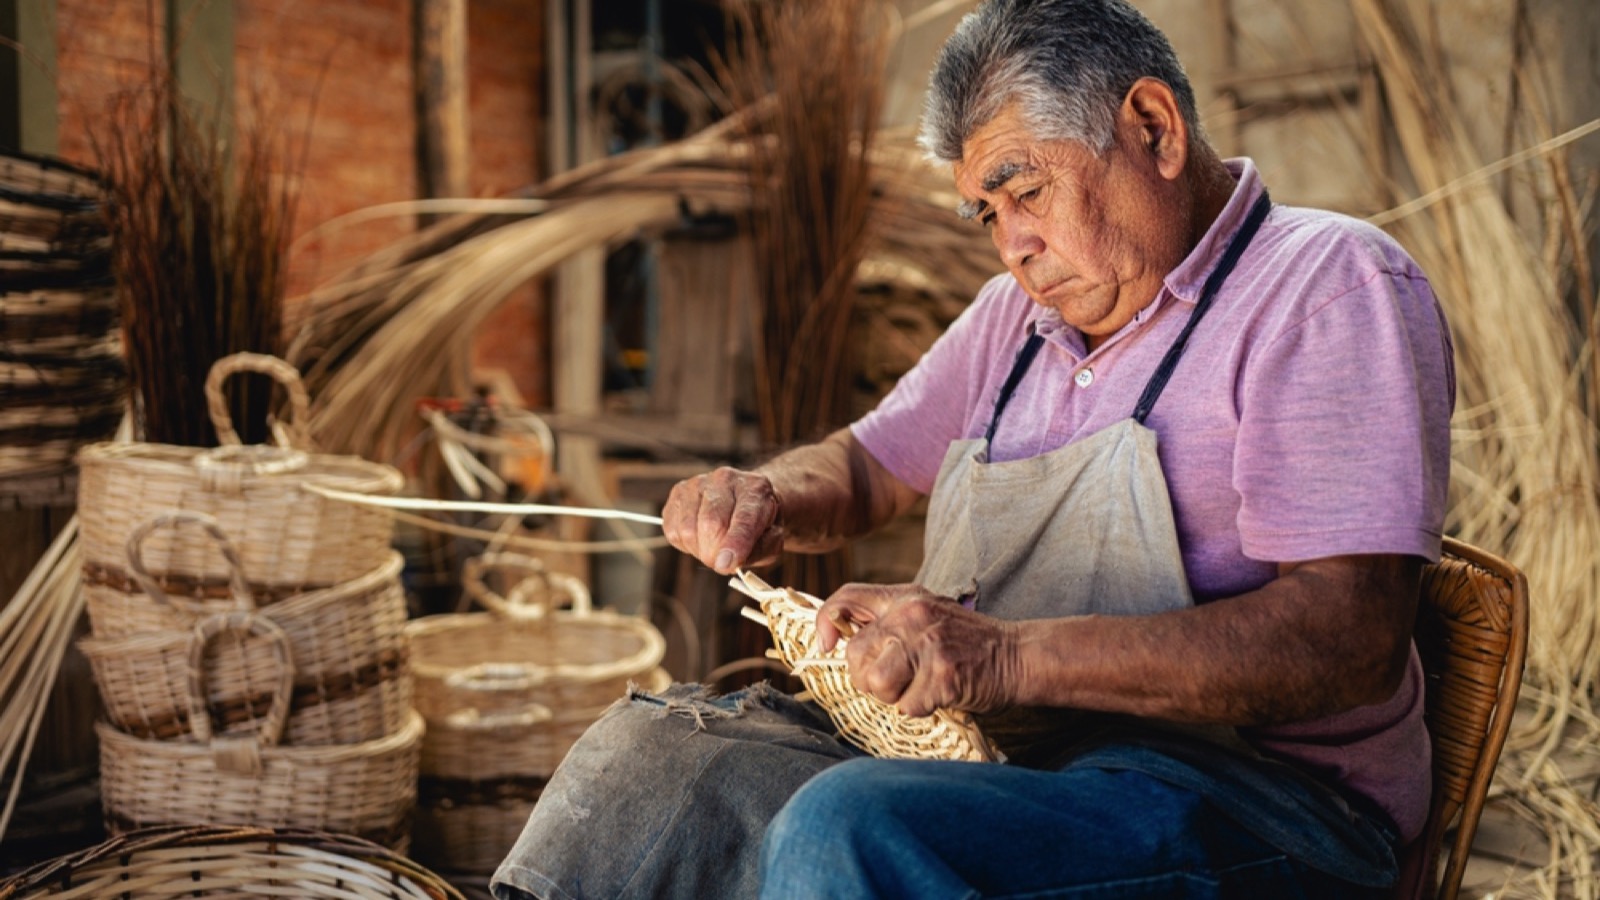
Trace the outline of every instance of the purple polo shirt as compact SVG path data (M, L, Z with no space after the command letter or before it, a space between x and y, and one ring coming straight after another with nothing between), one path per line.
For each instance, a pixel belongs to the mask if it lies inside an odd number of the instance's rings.
M1455 394L1451 344L1443 314L1424 275L1399 245L1376 227L1329 212L1276 205L1224 285L1146 423L1157 435L1186 573L1198 603L1252 591L1276 577L1276 563L1356 553L1398 553L1438 560L1449 473L1449 422ZM1168 275L1155 301L1090 354L1079 331L1031 301L1010 275L996 276L875 410L851 426L860 443L895 476L924 493L930 491L949 442L984 435L996 397L1031 323L1046 340L999 423L989 458L998 462L1041 455L1129 417L1151 373L1188 319L1208 275L1263 188L1253 163L1244 158L1227 162L1239 184L1225 209L1189 256ZM1420 832L1430 799L1429 746L1421 715L1423 696L1420 664L1414 650L1403 683L1392 700L1312 722L1244 732L1261 751L1287 757L1378 802L1409 840Z

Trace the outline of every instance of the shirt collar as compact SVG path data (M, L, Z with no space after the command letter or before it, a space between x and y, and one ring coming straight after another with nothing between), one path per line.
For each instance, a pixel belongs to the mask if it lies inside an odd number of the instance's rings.
M1223 161L1236 180L1235 189L1223 209L1187 257L1166 276L1164 283L1168 291L1180 301L1192 304L1197 303L1206 280L1229 243L1245 222L1253 205L1265 189L1252 159L1242 157Z

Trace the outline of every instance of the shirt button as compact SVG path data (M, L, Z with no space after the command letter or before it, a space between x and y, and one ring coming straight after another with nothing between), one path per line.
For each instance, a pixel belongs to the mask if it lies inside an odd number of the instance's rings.
M1074 380L1078 387L1083 388L1089 387L1094 382L1094 376L1091 368L1086 368L1081 370L1074 376Z

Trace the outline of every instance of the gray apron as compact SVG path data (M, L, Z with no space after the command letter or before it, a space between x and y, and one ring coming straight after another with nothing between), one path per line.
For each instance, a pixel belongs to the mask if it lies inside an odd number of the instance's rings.
M930 497L919 583L933 593L971 602L976 610L999 618L1015 620L1091 615L1148 615L1192 606L1166 481L1157 452L1157 434L1143 424L1183 355L1188 340L1271 207L1264 192L1206 281L1192 314L1148 381L1131 416L1087 438L1039 456L1002 463L989 462L988 453L1002 414L1045 340L1031 331L1002 386L985 437L953 442L947 450ZM981 729L1013 763L1046 768L1117 717L1091 716L1068 710L1018 709L978 719ZM1247 748L1232 728L1148 724L1143 726L1177 731L1242 750Z

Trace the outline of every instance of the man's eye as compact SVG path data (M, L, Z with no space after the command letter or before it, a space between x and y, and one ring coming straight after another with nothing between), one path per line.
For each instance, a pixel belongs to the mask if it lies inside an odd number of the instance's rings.
M993 212L987 212L982 215L979 220L983 227L988 228L992 228L995 223L996 217Z
M1039 194L1041 189L1036 187L1028 190L1018 195L1018 202L1025 204L1036 198Z

